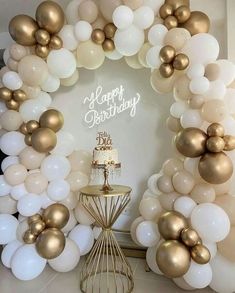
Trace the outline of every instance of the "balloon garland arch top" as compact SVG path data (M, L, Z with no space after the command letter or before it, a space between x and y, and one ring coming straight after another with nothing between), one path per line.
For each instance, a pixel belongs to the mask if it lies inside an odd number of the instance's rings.
M15 42L4 54L5 67L0 71L1 82L0 95L1 150L7 155L1 166L4 174L0 178L0 244L5 245L2 254L2 261L18 279L27 280L35 278L44 270L47 261L51 267L60 272L66 272L73 269L79 261L80 256L89 252L99 231L98 227L90 228L94 222L83 209L76 196L78 190L89 183L91 155L84 150L75 150L74 137L63 129L63 115L57 110L50 108L52 92L56 92L60 86L73 86L79 79L79 67L94 70L101 67L106 57L112 60L124 58L129 66L135 69L151 68L150 81L154 90L159 93L173 92L175 102L171 105L167 126L174 134L175 157L164 162L161 172L149 178L148 187L140 203L140 217L135 220L131 228L132 237L138 244L148 247L147 261L154 272L166 275L174 280L177 285L185 289L202 288L209 285L218 292L235 291L235 283L231 274L235 269L235 257L232 247L234 243L234 201L233 168L235 143L234 100L235 66L227 60L217 60L219 53L219 45L216 39L208 33L210 24L209 18L202 12L190 10L188 0L122 0L78 1L72 0L64 12L57 3L50 1L41 2L36 11L35 19L25 15L17 15L10 22L9 31ZM18 220L11 215L19 211Z

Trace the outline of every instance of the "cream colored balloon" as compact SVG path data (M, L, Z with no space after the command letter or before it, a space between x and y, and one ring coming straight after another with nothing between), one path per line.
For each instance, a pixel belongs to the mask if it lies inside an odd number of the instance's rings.
M225 119L225 118L228 113L228 112L227 108L225 104L222 100L218 100L214 99L215 100L210 100L204 103L204 104L201 111L202 118L206 120L208 122L219 122Z
M7 62L7 65L10 70L17 72L18 70L18 61L15 60L11 58L9 58Z
M74 151L68 158L71 165L71 170L74 171L78 171L82 172L86 174L90 174L91 171L91 167L92 157L91 153L83 150L76 150L78 151Z
M24 165L27 169L32 170L36 169L40 167L41 163L45 157L46 156L44 153L40 153L36 151L31 147L27 147L20 153L19 157L20 163Z
M235 197L230 195L226 195L228 194L224 195L223 195L216 197L215 204L219 205L227 214L230 220L231 224L231 225L235 225Z
M138 54L136 54L132 56L126 56L124 57L126 62L128 66L134 69L139 69L143 68L143 67L139 61Z
M21 90L23 90L26 94L28 99L37 98L39 95L41 91L40 87L38 86L34 87L28 86L24 84L23 85L21 88Z
M194 178L189 172L185 171L179 171L173 176L172 181L174 187L176 191L180 193L181 194L185 194L185 195L190 193L191 192L193 188L195 183Z
M60 203L64 205L70 210L76 209L74 208L77 206L78 200L77 194L76 194L72 192L70 192L68 196L62 201Z
M229 191L231 183L229 179L228 181L222 184L217 184L213 185L214 191L215 189L216 196L227 194Z
M86 225L90 225L94 223L95 221L83 206L79 201L74 211L75 212L75 216L77 220L80 224Z
M8 195L6 196L4 196L0 197L0 214L15 214L17 211L17 201L13 199Z
M205 183L200 183L196 184L191 192L191 193L190 197L196 202L199 204L204 203L214 202L214 201L216 197L215 191L212 185Z
M219 253L223 256L228 260L231 262L235 262L235 248L234 250L235 244L235 227L231 227L228 236L223 240L219 242L218 243L218 249Z
M138 54L138 59L140 63L143 67L149 68L149 67L146 61L146 55L149 49L152 47L150 43L148 43L148 42L144 44L140 50Z
M151 75L151 79L150 80L152 88L158 93L167 93L172 92L174 84L181 73L177 72L174 73L171 77L167 78L162 77L159 71L160 70L154 70Z
M71 191L75 192L79 191L82 187L87 186L89 181L88 176L81 172L77 171L73 172L72 171L66 179L70 186Z
M41 173L37 172L38 173L33 173L29 175L28 176L25 181L25 186L28 192L30 193L39 194L43 193L46 189L48 185L48 183L47 178L43 175Z
M14 44L12 44L9 51L10 55L14 60L19 61L28 54L28 53L25 47L16 43Z
M61 85L64 86L69 87L75 85L79 78L79 71L77 70L75 70L71 77L65 78L60 80Z
M172 46L177 51L181 50L184 46L188 39L189 40L191 37L189 31L183 28L174 28L170 30L169 30L166 35L164 39L164 44Z
M12 110L6 110L0 117L0 124L2 128L8 131L13 131L18 130L21 125L23 122L23 120L19 112Z
M99 5L100 11L105 19L110 22L113 22L112 16L114 11L118 6L122 5L122 1L120 0L100 0L99 3Z
M174 191L174 186L173 188L171 177L170 177L166 175L162 175L162 176L158 178L157 182L157 186L160 191L164 193L170 193Z
M95 22L92 23L92 28L95 29L99 29L103 30L103 29L107 22L106 21L102 16L98 16L98 17Z
M18 185L24 182L27 176L27 170L24 165L20 164L14 164L16 165L12 165L7 168L4 173L5 181L6 179L7 183L13 186Z
M188 100L192 95L189 88L190 80L186 75L184 75L177 79L174 85L173 91L174 97L177 100Z
M129 7L133 10L134 10L142 6L144 2L143 0L123 0L124 4Z
M173 192L171 193L165 194L161 194L158 198L161 204L162 208L169 211L173 209L174 203L177 198L181 196L179 193Z
M170 159L168 159L163 165L163 170L164 174L171 177L172 176L178 171L184 170L183 169L183 162L181 160L174 158Z
M78 8L78 14L81 20L88 21L86 22L92 23L97 19L98 15L98 8L94 1L88 0L86 0L81 3Z

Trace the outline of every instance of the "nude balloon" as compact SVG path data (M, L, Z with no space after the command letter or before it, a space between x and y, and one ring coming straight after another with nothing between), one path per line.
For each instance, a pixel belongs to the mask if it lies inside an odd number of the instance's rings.
M36 151L31 147L28 146L23 150L22 151L19 155L19 157L20 163L24 165L27 169L32 170L39 168L41 166L41 162L42 162L46 155L44 153L40 153Z
M13 186L18 185L22 183L23 183L27 176L27 170L24 165L20 164L15 164L17 165L12 165L7 168L4 173L5 179L7 182L9 184Z
M29 174L26 179L25 182L25 186L27 190L29 193L40 194L46 190L48 184L48 180L47 179L44 175L39 172L31 174Z

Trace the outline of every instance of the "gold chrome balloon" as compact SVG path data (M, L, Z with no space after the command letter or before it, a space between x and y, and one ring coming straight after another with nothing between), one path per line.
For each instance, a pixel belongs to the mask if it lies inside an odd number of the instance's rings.
M165 240L178 240L180 237L182 230L188 227L187 221L186 219L183 215L176 211L168 211L159 217L158 224L158 228L160 233Z
M48 57L46 56L48 56L50 51L48 46L43 46L39 44L37 44L35 48L35 54L39 57L44 59Z
M21 103L25 101L26 99L27 101L27 96L25 92L23 90L17 89L19 90L15 90L13 93L13 99L18 102Z
M201 158L199 162L198 169L200 174L203 179L209 183L214 184L220 184L224 183L229 180L233 172L233 165L231 160L225 153L221 152L219 153L207 153L203 156Z
M115 25L113 23L109 23L105 25L103 30L106 38L111 39L113 38L117 29Z
M44 1L37 7L36 14L36 19L40 28L45 29L48 33L53 34L58 33L64 25L65 19L64 13L62 9L56 2L52 1Z
M191 248L191 256L194 261L199 264L205 264L209 262L211 257L210 252L207 247L203 246L205 245L198 244Z
M35 120L31 120L27 122L26 125L27 133L32 134L34 130L37 130L35 129L39 128L39 123Z
M166 4L164 4L160 7L159 14L162 19L164 19L169 16L172 15L173 15L174 10L172 5Z
M49 47L49 48L57 50L62 48L63 44L63 43L62 39L58 36L52 36L50 40Z
M26 126L26 123L22 123L19 129L19 130L22 134L27 135L28 134Z
M115 51L115 45L113 40L109 39L105 39L105 40L102 45L104 51L109 52L113 51L114 49Z
M27 244L31 244L35 243L37 237L30 231L32 230L28 230L24 233L23 238L24 242Z
M49 227L61 229L66 225L68 221L70 216L68 208L61 204L57 203L51 205L45 209L42 216L45 223L47 227Z
M37 151L41 153L46 153L50 151L55 147L57 142L57 138L55 132L52 130L48 128L38 128L32 133L32 137L31 139L33 148Z
M225 144L224 149L226 151L231 151L235 149L235 136L227 135L226 134L223 138Z
M20 106L19 102L18 102L13 99L10 100L5 102L7 108L11 110L15 110L18 111Z
M207 128L207 132L208 136L216 136L223 137L224 135L224 128L221 124L217 123L213 123Z
M4 101L10 101L12 97L12 91L5 87L1 87L3 88L0 88L0 99Z
M162 47L159 54L160 60L164 63L170 63L172 62L174 58L176 53L175 49L171 46L169 45L165 45L167 46Z
M25 46L32 46L36 44L35 34L38 29L38 26L35 20L29 16L25 15L18 15L13 18L12 19L9 24L9 32L14 41L19 44Z
M202 155L206 152L206 144L207 136L205 132L197 128L185 128L176 135L175 140L176 147L178 151L182 154L187 157L192 157L190 158L198 157Z
M39 120L40 126L42 127L49 128L55 132L59 131L62 127L64 123L64 119L62 114L60 111L53 109L49 109L42 114Z
M168 16L164 19L164 24L167 28L169 30L173 28L176 28L178 25L178 21L176 17L174 16L170 16L172 15Z
M191 35L194 35L200 33L206 33L209 31L210 27L210 21L208 17L205 13L199 11L195 11L191 12L190 18L185 22L181 26L189 31Z
M24 138L24 141L26 145L31 146L32 146L32 135L27 133Z
M185 228L187 229L183 229L181 233L181 239L184 244L189 247L192 247L196 245L200 239L199 235L198 234L194 229L190 228Z
M55 228L49 228L41 232L37 238L36 243L36 249L39 255L44 258L47 259L52 259L57 257L63 252L65 245L65 237L63 233L59 230Z
M188 6L189 8L190 4L189 0L166 0L165 3L171 5L175 11L178 7L183 6Z
M30 226L30 230L32 233L33 234L37 236L44 230L46 226L45 223L41 220L37 220L39 221L33 221Z
M162 77L167 78L171 77L173 75L174 71L174 69L172 65L167 63L162 63L159 69L159 71Z
M165 275L170 278L176 278L181 277L188 271L190 264L191 259L190 254L187 248L183 244L178 241L174 240L169 240L162 243L157 250L156 259L158 266L161 271Z
M217 153L223 151L224 147L225 147L225 143L223 138L217 136L213 136L213 137L208 138L206 145L207 146L207 150L210 152Z
M92 41L97 44L102 45L105 40L105 34L103 30L99 29L94 29L96 30L93 30L91 37Z
M28 217L28 223L30 226L32 222L33 224L33 222L42 220L42 218L40 214L35 214L35 215Z
M37 43L43 46L45 46L49 44L50 40L50 35L47 31L43 29L39 29L35 34L35 36Z
M189 64L189 59L187 55L180 53L181 54L177 54L174 59L173 64L174 69L179 70L183 70L187 68Z
M179 7L175 10L174 15L177 19L180 24L185 22L190 18L191 12L188 6L181 6Z

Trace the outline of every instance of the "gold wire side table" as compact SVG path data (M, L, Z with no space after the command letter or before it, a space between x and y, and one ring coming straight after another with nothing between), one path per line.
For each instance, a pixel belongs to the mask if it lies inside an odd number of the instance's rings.
M99 292L99 293L132 292L134 285L132 270L119 245L112 230L113 225L130 200L131 187L126 186L116 185L112 185L112 190L104 191L101 185L86 186L80 190L80 201L89 214L95 219L97 224L102 228L102 231L94 246L86 260L81 273L81 281L80 285L81 291L86 293L90 292L94 293Z

